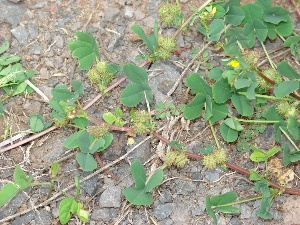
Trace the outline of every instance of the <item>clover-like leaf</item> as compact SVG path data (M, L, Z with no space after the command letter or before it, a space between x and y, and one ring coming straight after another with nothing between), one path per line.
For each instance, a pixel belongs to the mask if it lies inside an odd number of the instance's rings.
M20 190L19 189L16 184L12 183L8 183L3 186L2 187L0 191L0 207L2 207L4 205L17 195Z
M254 111L253 107L251 103L245 96L237 94L233 94L231 98L233 104L239 113L244 116L250 116L252 115Z
M38 114L36 115L32 115L29 119L29 123L30 127L33 132L39 132L43 130L45 126L44 120L42 116Z
M160 184L163 180L163 169L159 169L151 175L146 182L144 189L144 193L149 192L154 188Z
M276 154L277 153L281 150L280 147L274 147L270 149L269 149L266 154L266 157L269 158Z
M82 96L84 94L84 90L83 83L79 81L75 80L72 80L71 83L72 87L76 93L80 96Z
M300 138L300 122L294 117L289 117L287 123L287 128L289 132L293 137L295 140L299 140Z
M125 196L127 200L131 203L135 205L150 205L153 203L153 199L150 193L148 192L145 193L143 189L137 189L133 187L131 187L123 190L122 192Z
M217 224L217 220L218 221L216 216L212 208L212 203L211 205L210 199L207 195L205 201L205 203L206 211L208 215L212 218L215 224Z
M210 96L206 96L205 109L205 111L204 120L207 121L213 116L212 109L212 100Z
M104 121L108 123L109 124L113 124L116 120L117 119L115 115L111 112L106 112L108 113L104 113L102 117L103 117Z
M64 140L63 145L65 148L72 149L78 147L79 147L78 142L78 137L79 137L83 134L84 130L79 130L81 131L78 131L72 134L66 139Z
M229 127L224 123L223 122L220 126L220 129L221 135L224 139L225 141L229 142L233 142L237 140L238 136L238 131L235 130Z
M255 171L251 169L249 171L250 174L249 179L252 181L259 181L263 179L262 176L261 176Z
M212 104L212 115L210 119L211 123L213 124L220 121L225 118L228 114L228 108L226 104L225 103L221 104L219 104L213 101Z
M22 169L18 166L17 165L14 171L14 181L17 186L22 190L25 189L31 185L32 175L29 175L27 178L26 175Z
M71 92L66 85L59 85L57 86L53 89L51 91L52 96L57 100L67 101L68 100L74 97L75 96L74 93Z
M131 26L131 30L137 34L143 41L146 45L147 47L152 53L155 52L156 48L156 46L150 41L148 36L147 36L142 28L138 25L135 24Z
M83 152L76 154L76 159L83 171L92 171L97 168L97 163L92 155L88 153L81 153Z
M211 96L212 95L212 91L211 88L203 78L197 73L192 73L194 74L189 75L186 80L187 84L187 86L191 89L191 93L193 94L200 93L205 96L207 95Z
M8 41L4 41L6 42L3 42L2 46L0 48L0 54L4 53L9 47L9 45L10 45Z
M245 15L244 11L240 8L236 6L231 6L228 11L225 17L225 22L229 23L235 26L236 26L240 25L245 16Z
M144 189L146 180L146 172L144 167L140 161L138 160L134 160L136 161L133 161L130 167L130 170L132 175L134 179L135 184L135 188L139 190L142 189Z
M227 118L224 122L226 125L233 129L238 131L242 131L243 129L242 125L234 118Z
M88 34L84 32L76 31L75 35L76 34L77 38L70 41L68 45L69 49L72 51L72 55L73 57L78 59L79 63L79 68L82 70L86 70L90 69L93 64L95 59L100 57L99 56L99 49L96 41L92 34Z
M285 81L281 82L276 85L275 85L274 89L274 93L276 97L282 98L296 90L299 89L300 85L300 81L292 80L288 81Z
M59 205L59 219L61 224L67 224L70 219L72 214L76 213L78 208L78 204L74 199L70 198L66 198L62 200Z
M221 19L215 19L215 21L214 19L210 25L209 24L209 29L207 41L217 41L219 40L224 27L224 21Z
M133 83L131 83L125 88L121 95L121 102L125 105L129 107L131 107L135 106L140 103L143 99L145 90L144 87L139 84Z
M300 75L297 72L287 61L284 60L280 62L277 66L278 71L280 74L281 75L288 78L292 80L295 79L300 79Z
M133 64L126 64L123 69L126 76L132 83L141 84L146 83L144 82L148 83L148 75L146 71L142 68L139 67Z
M265 152L259 149L252 145L251 144L251 148L253 151L254 152L250 155L250 159L254 162L263 162L267 160L267 157Z
M201 94L197 94L193 100L187 105L183 108L183 114L184 118L189 119L187 120L192 120L200 116L202 112L206 98L205 96Z
M97 152L100 152L106 149L111 144L113 139L113 135L110 133L107 134L107 135L103 137L103 138L105 142L103 146L97 149Z
M210 200L212 206L217 206L227 204L233 202L237 199L238 196L237 196L236 192L231 192L232 191L219 195L211 197Z
M219 79L212 87L212 91L213 97L216 103L225 103L231 96L231 88L227 80L228 79Z
M278 6L275 6L265 10L264 19L264 21L267 22L275 24L279 24L281 22L287 22L286 15L288 15L288 11L284 9L283 8Z

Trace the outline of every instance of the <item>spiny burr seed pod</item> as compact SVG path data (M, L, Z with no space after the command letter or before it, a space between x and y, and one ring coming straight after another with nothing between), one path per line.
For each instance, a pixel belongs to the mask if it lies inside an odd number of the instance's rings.
M247 64L252 67L257 67L257 65L259 58L259 53L257 51L253 50L244 50L244 55L243 57Z
M106 136L109 132L109 125L107 124L99 124L101 125L93 126L88 127L87 132L93 136L93 137L98 138Z
M159 8L158 13L161 20L163 24L167 25L168 27L171 24L176 22L176 15L180 14L181 12L180 8L177 4L167 3L162 3Z
M227 159L227 154L225 150L223 149L219 149L213 153L215 157L215 158L217 164L222 164L226 163Z

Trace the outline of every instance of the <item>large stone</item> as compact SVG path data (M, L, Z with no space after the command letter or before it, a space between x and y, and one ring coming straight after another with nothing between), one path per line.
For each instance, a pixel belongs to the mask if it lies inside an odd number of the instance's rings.
M149 83L154 95L156 103L160 101L164 101L164 100L167 95L167 94L173 86L179 77L180 75L179 71L177 70L175 66L166 62L157 62L152 65L151 70L153 70L154 71L149 74L150 79ZM180 92L181 90L181 81L180 83L176 89L176 91ZM167 102L172 103L173 101L170 97L167 101Z
M173 207L174 207L174 204L172 203L169 203L165 204L161 204L154 206L153 214L156 218L156 219L160 221L161 220L165 219L171 215Z
M108 187L101 195L99 199L99 202L100 208L112 208L114 207L119 208L121 205L121 188L117 186L110 186L112 187Z
M11 32L18 41L19 42L22 44L26 44L28 41L28 39L29 35L28 30L25 26L21 24L21 25L18 26L12 29Z
M3 20L8 22L13 25L12 26L12 27L16 27L20 22L21 20L21 16L25 14L26 10L26 9L23 3L17 4L5 0L1 0L0 3L0 20Z
M98 188L98 184L99 178L98 176L93 176L92 178L82 183L81 183L80 187L88 194L91 196L95 195L96 192ZM82 178L87 176L91 174L90 172L85 172L82 174Z

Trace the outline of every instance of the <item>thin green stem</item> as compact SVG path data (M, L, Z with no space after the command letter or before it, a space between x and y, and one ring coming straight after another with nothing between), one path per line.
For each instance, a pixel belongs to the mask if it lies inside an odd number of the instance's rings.
M246 203L244 202L254 201L260 199L264 198L262 197L264 196L258 196L256 197L250 198L238 201L225 204L216 206L212 206L212 208L214 208L228 206L239 204Z
M277 32L276 31L277 34L283 42L285 42L285 38Z
M218 149L220 149L221 148L218 140L216 134L212 123L210 119L209 121L210 127L214 138Z
M263 43L261 42L260 42L262 47L269 62L273 69L276 69L276 66L270 57Z
M276 121L260 120L250 120L242 119L231 116L231 118L233 118L240 122L251 123L266 124L273 124L278 123L281 121Z
M262 98L274 101L286 101L290 99L288 98L280 98L273 96L259 94L255 94L256 97ZM246 96L246 92L238 92L239 94L244 95Z
M296 151L300 151L300 149L298 147L286 132L282 127L279 127L279 128L281 131L290 142L294 147L296 150Z

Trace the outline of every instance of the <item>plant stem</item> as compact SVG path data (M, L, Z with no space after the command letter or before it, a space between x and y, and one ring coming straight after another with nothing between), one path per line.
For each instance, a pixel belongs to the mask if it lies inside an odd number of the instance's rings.
M300 150L294 142L282 127L279 127L279 128L285 136L290 142L294 147L296 150L296 151L300 151Z
M214 208L228 206L239 204L247 202L256 200L261 199L262 199L263 196L258 196L256 197L250 198L238 201L225 204L216 206L212 206L212 208Z
M181 26L173 35L174 38L178 35L183 28L191 21L195 14L195 13L191 15ZM200 11L204 8L211 2L212 2L212 0L208 0L200 6L197 11Z
M276 69L276 67L274 63L270 57L263 43L261 42L260 42L263 49L269 62L273 69Z
M277 32L276 31L277 34L283 42L285 42L285 38Z
M218 140L216 136L216 134L212 123L210 119L209 121L210 127L214 138L218 149L220 149L221 148Z
M278 123L281 121L276 121L260 120L250 120L242 119L231 116L231 118L233 118L240 122L251 123L267 124L271 124Z
M280 98L273 96L259 94L255 94L256 97L262 98L274 101L285 101L289 99L287 98ZM238 92L238 94L245 95L246 97L246 92Z

